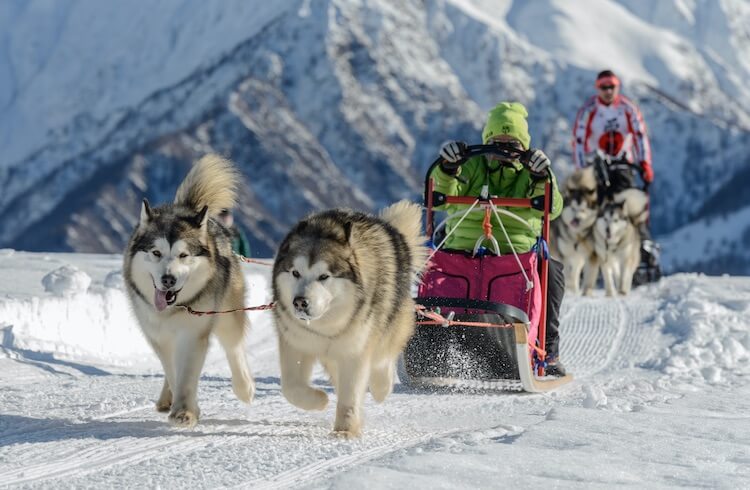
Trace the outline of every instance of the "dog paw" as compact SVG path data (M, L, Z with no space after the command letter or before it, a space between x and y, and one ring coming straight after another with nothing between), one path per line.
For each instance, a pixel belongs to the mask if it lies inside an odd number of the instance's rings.
M335 423L334 422L333 435L338 437L350 439L361 436L361 420L356 409L352 407L337 407L337 413Z
M169 422L172 426L183 428L193 428L197 424L198 420L198 414L186 409L182 409L184 410L179 410L170 414L168 418Z
M328 396L323 390L313 389L310 394L310 406L309 410L313 410L322 411L327 407L328 403Z
M309 387L294 389L286 389L282 386L282 392L287 400L292 404L302 409L320 411L325 409L328 403L328 395L322 390L310 388Z
M166 412L170 411L173 399L171 390L170 389L168 383L165 378L161 392L156 403L156 410L159 412Z
M361 437L361 432L358 428L356 431L338 430L334 429L330 434L335 438L348 440L355 439Z
M369 386L370 392L374 400L378 403L382 402L392 393L393 387L393 377L392 370L387 367L373 371L370 378Z
M249 404L253 401L255 393L255 385L254 381L250 378L249 383L232 383L233 391L239 400L248 404Z
M157 401L155 406L157 411L160 412L169 412L171 408L171 400L161 400Z

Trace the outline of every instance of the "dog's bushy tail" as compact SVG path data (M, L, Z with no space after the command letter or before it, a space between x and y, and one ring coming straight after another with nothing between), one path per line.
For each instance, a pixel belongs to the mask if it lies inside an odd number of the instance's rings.
M380 214L381 219L388 223L401 233L405 238L409 251L413 270L415 274L421 273L427 259L429 251L425 245L426 239L422 231L422 208L420 205L407 200L403 200L383 209Z
M649 216L649 199L647 194L639 189L632 188L622 191L614 196L615 203L623 203L623 209L626 215L633 223L637 225L646 221Z
M217 155L209 154L200 159L193 167L178 188L175 197L175 204L188 207L199 212L204 206L208 206L208 214L212 216L218 215L222 209L235 207L236 199L236 190L239 179L239 173L234 165L229 161Z

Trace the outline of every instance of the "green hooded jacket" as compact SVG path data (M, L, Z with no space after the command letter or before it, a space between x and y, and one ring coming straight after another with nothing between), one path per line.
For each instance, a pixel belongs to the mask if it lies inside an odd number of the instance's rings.
M488 160L484 155L471 158L458 169L457 178L444 172L437 165L431 175L435 183L434 190L450 196L479 196L484 182L489 179L489 196L512 198L528 198L544 195L545 179L535 179L528 170L519 162L503 163ZM543 212L529 208L502 208L514 213L528 222L531 228L506 215L499 214L513 248L517 253L528 252L536 242L537 237L541 235L541 219ZM444 245L445 249L472 251L478 238L483 235L484 212L472 212L457 226L462 215L449 219L446 228L446 233L452 233ZM552 211L549 219L555 219L560 215L563 205L563 200L558 188L557 182L553 174L552 179ZM493 234L498 242L501 254L511 253L511 248L493 212L492 215ZM434 208L451 214L468 209L469 205L456 205L452 204ZM492 244L486 240L483 245L493 251Z

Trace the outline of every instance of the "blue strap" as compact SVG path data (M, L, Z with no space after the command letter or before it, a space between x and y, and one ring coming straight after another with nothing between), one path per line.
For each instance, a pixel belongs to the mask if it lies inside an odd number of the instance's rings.
M545 261L549 259L549 250L547 242L540 236L537 240L536 244L531 248L544 257Z
M548 365L547 359L543 361L539 359L537 352L535 351L533 354L533 358L534 368L535 372L539 367L547 369L546 368Z

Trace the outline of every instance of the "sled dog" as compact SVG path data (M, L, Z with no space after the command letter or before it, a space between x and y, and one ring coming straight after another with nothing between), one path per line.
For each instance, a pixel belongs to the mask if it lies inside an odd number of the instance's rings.
M393 389L395 362L415 329L415 307L410 288L428 256L421 230L421 206L402 200L383 210L379 217L349 210L335 209L314 214L299 222L282 241L274 263L272 287L276 306L273 312L279 343L282 393L291 404L306 410L324 410L329 399L325 391L309 386L311 372L316 361L320 361L330 377L338 399L333 434L348 438L360 435L362 423L362 403L368 387L374 399L381 403Z
M648 198L645 193L637 189L629 189L616 194L611 201L605 201L594 228L595 251L600 264L607 296L614 296L618 293L627 294L631 291L633 276L639 265L641 240L637 225L648 218Z
M597 184L593 167L586 167L577 170L569 176L563 187L564 208L559 219L551 222L552 232L554 237L551 243L552 253L562 261L565 267L565 283L570 291L574 294L579 294L581 290L581 275L583 271L583 294L587 295L591 293L595 285L598 268L594 246L593 228L596 221L598 212L597 193Z
M169 412L168 421L175 426L192 427L197 423L200 412L197 402L197 385L208 348L209 334L214 333L226 353L231 371L233 391L240 400L250 404L256 389L244 354L244 338L247 320L244 311L214 316L193 316L186 311L186 306L203 311L236 309L244 304L244 278L237 258L232 254L230 232L214 218L222 209L234 207L238 174L231 163L217 156L207 155L196 163L178 188L174 203L152 208L144 198L139 220L124 254L124 272L126 288L134 313L146 338L161 362L165 373L165 381L156 405L158 412Z

